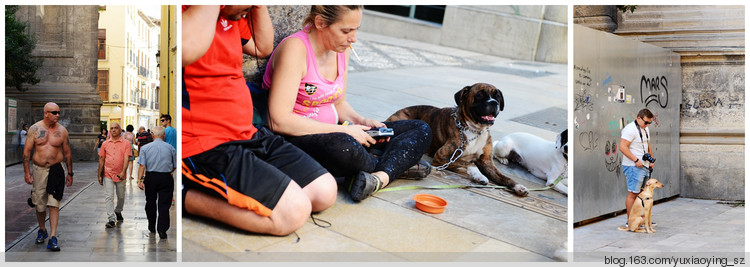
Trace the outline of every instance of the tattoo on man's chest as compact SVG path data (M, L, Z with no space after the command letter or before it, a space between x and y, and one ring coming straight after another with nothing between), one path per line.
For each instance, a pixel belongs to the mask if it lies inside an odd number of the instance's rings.
M41 130L39 135L38 138L39 139L41 139L45 137L46 135L46 130Z
M57 137L62 137L62 132L59 131L54 134L56 138Z

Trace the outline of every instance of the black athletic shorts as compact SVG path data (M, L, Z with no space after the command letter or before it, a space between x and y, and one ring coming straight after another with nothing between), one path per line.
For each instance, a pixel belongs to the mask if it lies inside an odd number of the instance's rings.
M304 152L266 128L260 128L250 140L233 141L222 144L212 149L191 157L183 158L182 178L183 184L183 208L186 192L191 189L195 189L218 198L225 199L232 205L253 211L262 216L270 216L271 212L275 207L291 180L295 181L300 187L304 187L328 171Z

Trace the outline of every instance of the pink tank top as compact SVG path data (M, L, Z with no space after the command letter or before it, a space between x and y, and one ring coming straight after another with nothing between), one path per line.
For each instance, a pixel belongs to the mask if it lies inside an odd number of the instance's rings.
M304 117L313 119L321 122L334 124L338 123L338 115L334 103L344 92L344 88L343 75L346 69L346 57L345 53L337 53L337 66L338 75L334 81L330 81L326 79L319 74L317 61L309 39L307 33L303 31L299 31L285 38L282 42L289 38L297 38L303 41L307 50L306 52L307 56L306 60L307 68L306 75L301 80L295 104L293 111L297 114ZM270 90L271 86L271 78L273 74L272 62L273 58L272 54L263 77L263 89Z

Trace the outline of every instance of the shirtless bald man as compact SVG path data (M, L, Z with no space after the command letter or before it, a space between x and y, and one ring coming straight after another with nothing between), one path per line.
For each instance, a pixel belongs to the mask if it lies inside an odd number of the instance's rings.
M71 186L73 182L73 177L71 151L66 128L58 123L60 115L60 109L57 104L50 102L44 105L44 118L31 126L28 132L23 154L24 179L27 184L32 184L32 201L36 208L36 212L39 228L36 243L41 245L48 236L45 225L46 209L49 208L50 226L50 238L46 249L53 251L60 251L56 235L59 213L60 202L63 194L64 185ZM63 158L66 162L67 176L62 167ZM33 158L30 157L33 150ZM29 164L33 161L33 165Z

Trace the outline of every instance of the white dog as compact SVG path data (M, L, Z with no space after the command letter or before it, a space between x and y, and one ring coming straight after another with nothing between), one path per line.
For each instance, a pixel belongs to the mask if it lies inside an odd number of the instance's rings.
M493 153L495 158L499 160L502 164L507 164L509 160L517 163L526 168L531 174L542 179L546 179L546 186L552 185L557 178L567 172L567 129L558 135L556 143L551 142L531 134L520 132L510 134L493 143ZM567 195L567 188L563 183L559 183L553 188L561 193Z

